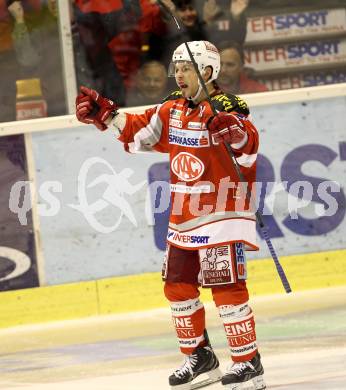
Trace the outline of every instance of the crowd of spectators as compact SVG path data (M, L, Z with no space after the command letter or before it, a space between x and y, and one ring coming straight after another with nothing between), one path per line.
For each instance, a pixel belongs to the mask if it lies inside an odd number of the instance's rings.
M91 87L123 106L146 105L158 102L176 86L166 77L173 50L182 42L196 40L209 40L218 46L222 42L226 42L232 46L225 53L225 67L224 76L220 82L227 92L239 93L263 90L249 80L249 73L244 72L242 51L246 35L246 13L250 0L161 0L181 21L182 29L178 30L171 16L158 4L157 0L70 0L71 26L74 50L77 84ZM1 70L0 74L1 104L0 121L15 120L16 81L22 79L39 78L41 83L43 96L47 102L49 116L65 114L66 110L62 69L62 59L59 37L57 0L0 0L0 48ZM239 61L237 72L233 72L232 81L227 80L231 61ZM239 53L238 59L228 59L231 51Z
M229 51L225 50L225 58L233 51L232 58L224 61L228 70L224 72L222 84L226 92L235 93L265 91L265 87L250 79L243 66L243 46L246 36L246 11L250 0L206 0L202 1L186 0L162 0L166 7L176 15L180 21L182 28L179 30L170 15L154 0L134 0L130 1L110 0L75 0L73 6L73 23L78 83L93 87L122 106L144 105L156 103L174 87L166 78L166 69L168 68L173 50L180 44L186 41L201 40L208 40L219 46L220 41L230 45ZM232 81L225 82L232 61L237 63L236 70L232 72Z
M207 40L215 44L221 55L221 71L217 81L222 90L227 93L241 94L267 91L267 87L273 89L295 88L309 85L314 76L318 84L344 81L340 62L335 61L327 76L316 75L307 63L304 69L293 70L286 78L285 72L277 70L271 74L269 70L259 69L259 63L268 61L268 67L273 59L268 53L278 53L276 45L285 45L280 40L269 42L253 41L254 32L266 35L267 28L274 29L272 16L262 20L263 26L259 23L262 7L264 14L296 12L298 8L307 9L309 0L298 1L278 0L160 0L168 9L178 17L182 28L178 29L170 14L160 5L158 0L64 0L70 4L71 26L77 87L83 85L96 89L103 95L117 102L118 106L136 106L156 103L176 88L174 80L166 77L173 50L184 41ZM59 23L58 0L0 0L0 122L16 120L16 100L18 96L18 85L24 85L26 80L38 80L47 109L47 116L67 114L66 91L63 69L63 60ZM342 13L343 0L332 0L329 5ZM257 56L252 65L248 55L256 50ZM328 20L331 29L337 22L330 16ZM316 0L316 7L323 7L323 0ZM294 78L293 71L306 72ZM333 81L325 80L329 74ZM244 64L244 47L247 60Z
M247 33L247 18L250 5L259 8L263 5L267 8L274 6L288 7L290 5L297 7L297 0L293 2L278 0L267 2L260 0L161 0L180 20L183 29L178 30L171 16L162 9L157 0L70 0L71 23L77 84L91 87L123 106L143 105L155 103L175 87L171 80L164 81L173 50L182 42L196 40L209 40L219 48L221 56L221 70L218 81L219 85L225 92L241 94L266 91L268 87L256 80L254 70L244 65L244 45ZM40 80L43 96L47 103L49 116L66 114L64 83L62 68L61 40L59 34L57 0L0 0L0 122L15 120L16 114L16 81L35 78ZM335 0L333 3L336 8L339 3ZM319 7L324 4L319 0Z

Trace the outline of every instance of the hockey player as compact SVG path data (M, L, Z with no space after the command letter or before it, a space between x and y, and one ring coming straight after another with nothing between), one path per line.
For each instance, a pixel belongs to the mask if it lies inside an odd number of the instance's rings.
M250 190L255 180L258 143L258 133L248 118L249 112L246 103L236 96L224 94L218 87L216 80L220 70L220 56L215 46L207 41L194 41L188 43L218 114L214 115L201 86L185 45L180 45L173 54L170 72L174 76L179 89L166 98L163 102L139 115L118 112L115 103L99 95L96 91L83 87L76 101L76 117L82 122L95 125L100 130L110 129L124 145L125 150L131 153L150 151L169 153L170 161L171 211L163 273L165 295L170 303L174 325L181 351L185 355L184 364L169 377L170 388L177 390L194 389L221 379L225 388L235 390L242 389L244 385L252 389L265 389L263 378L263 369L257 347L254 317L248 302L249 297L246 284L245 246L257 251L255 217L224 143L229 143ZM205 324L205 310L199 298L199 286L209 287L223 323L231 354L232 361L223 377L219 369L219 362L209 342ZM194 378L205 372L210 379L195 383Z

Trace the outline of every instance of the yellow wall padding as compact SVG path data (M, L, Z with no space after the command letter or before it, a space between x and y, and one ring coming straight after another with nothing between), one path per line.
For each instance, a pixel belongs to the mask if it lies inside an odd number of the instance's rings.
M8 327L18 325L69 319L74 319L103 314L120 313L152 309L166 306L167 302L163 294L161 277L160 273L148 273L144 274L111 278L94 281L5 292L0 293L0 327ZM293 292L342 285L346 285L346 250L298 255L283 257L280 260L291 284ZM248 262L248 287L252 295L267 295L277 293L285 293L275 269L274 262L270 259L252 261ZM211 297L209 289L202 289L202 299L208 301Z

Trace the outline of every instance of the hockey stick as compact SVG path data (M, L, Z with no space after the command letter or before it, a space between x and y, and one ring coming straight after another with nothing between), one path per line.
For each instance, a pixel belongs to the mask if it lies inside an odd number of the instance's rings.
M292 291L289 283L285 273L279 261L278 257L270 239L269 235L268 230L263 220L261 213L254 207L256 219L258 223L271 255L274 261L277 271L282 283L286 293L290 293ZM231 160L236 171L240 182L246 195L246 199L252 207L253 203L251 196L249 187L245 190L245 183L246 181L244 176L240 169L239 165L231 148L227 143L224 143L231 158ZM212 109L214 115L217 115L217 111L213 104L213 103L207 89L206 85L198 68L198 66L186 41L184 43L197 75L201 86ZM174 21L179 31L182 30L181 26L176 17L171 11L161 0L157 0L158 4L169 14Z

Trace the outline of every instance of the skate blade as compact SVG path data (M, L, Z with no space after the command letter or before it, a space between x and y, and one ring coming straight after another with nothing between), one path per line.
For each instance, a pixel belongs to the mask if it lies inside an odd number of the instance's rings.
M252 380L254 385L255 390L262 390L266 389L266 385L264 379L263 380L263 375L260 375L258 376Z
M228 390L262 390L266 389L266 386L262 375L260 375L246 382L230 384L224 385L224 388Z
M220 369L218 368L216 368L216 369L206 373L206 376L207 374L209 378L196 383L191 384L191 385L190 389L193 390L201 388L206 387L221 380L221 379L223 375Z

